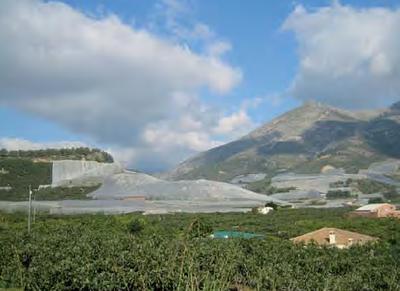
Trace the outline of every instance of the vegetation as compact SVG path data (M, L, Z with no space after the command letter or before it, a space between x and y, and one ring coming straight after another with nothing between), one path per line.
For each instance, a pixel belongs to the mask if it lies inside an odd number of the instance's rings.
M83 159L104 162L114 162L111 155L98 149L80 148L73 149L51 149L32 151L14 151L0 150L0 200L19 201L27 199L29 185L34 189L38 189L40 185L47 185L51 184L52 178L52 160L68 159L77 160ZM42 189L38 191L36 196L38 200L83 199L87 199L86 195L99 187L95 187L81 187Z
M351 191L334 190L329 190L326 195L327 199L335 199L346 198L350 198L352 196L350 192Z
M375 181L367 179L356 180L358 190L364 194L383 193L389 191L394 191L396 190L394 186L389 185Z
M337 182L330 183L330 187L333 188L349 187L352 186L353 182L353 179L349 178L344 181L335 181Z
M65 187L43 188L39 190L33 190L34 199L39 201L40 200L73 200L78 199L82 200L87 199L92 199L86 195L96 190L100 187L100 183L99 185L88 187ZM4 190L0 190L0 201L24 201L28 200L28 188L22 190L17 192L12 190L10 191Z
M400 181L400 171L397 171L396 173L389 175L388 174L389 178L391 178L397 181Z
M130 233L136 235L143 231L144 227L145 227L145 223L143 219L134 218L129 224L128 227Z
M368 199L368 204L380 203L384 203L385 202L383 198L379 197L374 197L376 198L372 198Z
M51 172L52 170L51 163L43 163L41 162L35 163L31 160L18 158L6 158L4 159L0 158L0 169L2 169L0 176L0 186L9 186L13 189L10 191L0 190L0 197L10 196L15 196L18 201L21 194L26 196L30 184L35 189L42 185L46 185L51 184Z
M273 195L271 194L290 192L288 191L296 190L296 188L294 187L278 188L271 185L271 180L267 178L262 180L250 183L245 188L251 191L268 195Z
M93 149L85 147L81 147L77 148L54 149L32 150L28 150L24 151L20 150L16 151L8 151L4 149L0 149L0 159L12 158L13 159L34 159L50 161L57 160L79 160L83 159L91 161L106 162L113 162L112 156L108 153L99 149Z
M26 233L26 217L19 214L0 214L0 288L22 288L26 290L400 290L400 221L395 219L347 218L345 209L280 209L266 216L249 214L180 214L143 216L138 214L114 216L94 215L72 216L49 216L39 213L33 226L31 236ZM381 238L378 243L364 246L355 246L347 250L310 246L306 248L291 243L288 239L325 226L336 227L359 232ZM208 229L208 225L213 230L237 230L264 234L264 239L222 239L214 240L204 236L204 231L197 235L187 235L195 229ZM133 219L143 220L145 224L138 235L132 235L128 227Z
M308 204L308 205L317 206L326 205L327 203L327 201L323 199L313 199L309 201Z
M29 159L9 158L4 159L0 159L0 181L0 186L11 186L10 190L4 189L0 190L0 200L15 201L20 201L27 200L29 186L30 184L33 190L39 188L40 185L47 185L51 184L51 163L36 162L36 163ZM98 188L98 186L92 187L68 187L46 188L38 190L35 194L37 200L50 200L73 199L87 199L86 194L90 193Z

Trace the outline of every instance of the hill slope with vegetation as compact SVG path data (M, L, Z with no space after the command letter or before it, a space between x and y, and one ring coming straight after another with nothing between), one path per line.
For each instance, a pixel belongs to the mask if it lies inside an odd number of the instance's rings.
M400 106L396 104L386 110L373 112L351 112L318 103L309 102L275 119L237 140L202 153L184 162L172 171L166 174L167 179L196 179L203 178L224 181L229 181L236 176L255 173L266 173L270 177L282 171L292 171L298 173L319 173L323 167L328 165L338 168L343 168L349 173L354 173L361 169L367 168L371 163L385 160L389 158L400 158Z
M23 159L27 159L32 160L38 162L50 162L56 160L81 160L94 161L108 163L113 163L113 157L108 153L99 149L83 147L78 148L53 149L31 150L26 150L8 151L5 149L0 149L0 159L13 158Z
M52 161L57 160L85 160L109 163L113 162L112 156L108 153L98 149L82 148L73 148L69 149L53 149L20 151L8 151L4 149L0 150L0 200L5 200L18 201L27 199L29 184L33 189L37 189L40 185L48 185L52 183ZM37 192L37 198L43 200L72 199L85 198L86 194L98 188L99 187L83 187L47 189L43 189Z

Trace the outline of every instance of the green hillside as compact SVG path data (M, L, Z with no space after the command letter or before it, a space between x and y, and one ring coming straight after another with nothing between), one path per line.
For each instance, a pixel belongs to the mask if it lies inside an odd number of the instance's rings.
M19 201L27 199L29 184L33 189L37 189L41 185L49 185L52 181L52 160L79 160L83 159L91 161L106 162L114 162L111 155L98 149L80 148L72 149L51 149L32 151L14 151L0 150L0 200ZM35 193L38 200L79 199L86 199L86 194L95 190L98 186L94 187L81 187L63 188L43 189ZM10 189L5 188L10 186Z
M51 180L52 164L49 162L40 162L34 163L31 159L25 158L0 158L0 186L3 187L8 186L12 187L12 191L1 190L0 195L5 192L14 194L18 194L22 192L26 193L29 185L33 188L38 188L39 185L46 185L51 184Z
M82 160L102 162L109 163L113 163L113 157L108 153L99 149L93 149L85 147L81 147L79 148L57 149L29 150L25 151L20 150L16 151L8 151L4 149L0 149L0 159L9 158L20 158L36 160L45 160L49 161L58 160Z

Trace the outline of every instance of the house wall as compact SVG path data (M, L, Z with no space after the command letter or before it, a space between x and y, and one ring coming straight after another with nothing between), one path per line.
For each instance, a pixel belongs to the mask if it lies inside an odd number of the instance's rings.
M354 211L349 214L349 217L354 217L358 216L363 217L380 218L385 217L400 217L400 211L396 211L396 207L394 205L386 204L388 205L383 205L381 206L377 209L373 211Z
M383 205L377 209L377 217L387 217L391 215L389 214L396 211L396 209L394 205L389 205Z
M391 217L400 218L400 211L394 211L390 213L389 213L388 217Z

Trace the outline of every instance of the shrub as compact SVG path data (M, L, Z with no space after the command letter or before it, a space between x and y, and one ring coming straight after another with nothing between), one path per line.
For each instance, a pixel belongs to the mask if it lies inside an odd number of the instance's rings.
M265 205L265 207L270 207L274 209L275 210L279 209L278 208L278 205L276 203L272 202L267 202Z
M136 234L134 235L141 233L144 229L145 224L143 220L142 219L138 219L136 218L131 221L128 226L129 232L132 234Z
M383 198L379 197L374 197L376 198L370 198L368 201L369 204L379 203L383 203L384 202Z
M329 190L326 196L329 199L348 198L352 196L351 195L350 191L333 190Z
M202 238L207 237L211 234L212 230L212 228L210 224L201 219L196 219L190 223L189 227L187 232L188 238Z

